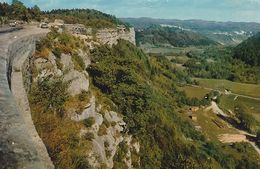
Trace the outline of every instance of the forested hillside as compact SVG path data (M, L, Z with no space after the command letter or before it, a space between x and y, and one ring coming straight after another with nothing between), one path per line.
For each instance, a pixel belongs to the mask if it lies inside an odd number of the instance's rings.
M241 60L250 65L255 66L260 66L260 33L259 33L245 41L237 46L235 49L234 54L234 58L240 59Z
M182 30L177 28L167 27L156 26L152 26L143 30L137 31L136 37L138 45L148 43L156 46L165 45L171 45L176 47L191 46L197 46L214 45L218 44L218 43L211 40L204 36L194 32L190 31Z
M171 27L193 31L201 34L207 37L212 40L217 42L223 45L236 45L247 39L249 37L255 34L260 31L260 24L258 23L238 22L218 22L214 21L196 20L186 20L168 19L164 19L142 18L121 18L121 20L130 24L137 29L144 29L148 28L153 25L160 26L158 25L163 25Z
M17 0L13 0L13 3L9 5L9 4L4 2L0 2L0 23L4 23L5 22L9 19L15 19L20 20L27 21L27 22L33 19L36 20L40 20L41 18L41 12L40 8L36 5L30 8L27 8L22 2Z
M201 78L225 79L237 82L251 83L258 84L260 81L260 71L259 67L246 64L248 62L238 59L240 58L234 58L234 48L230 47L224 47L220 46L218 47L214 46L212 47L208 47L204 49L203 53L199 53L191 52L187 53L189 59L184 64L188 71L190 75ZM177 61L171 60L175 63Z
M45 15L43 16L46 16L53 20L56 19L62 19L67 23L73 24L80 23L92 28L100 28L115 27L119 24L124 24L120 20L113 16L108 14L103 13L99 11L92 9L56 9L58 10L47 11L49 12L44 12Z
M22 20L28 22L32 20L36 20L39 21L45 18L49 18L50 21L54 21L56 19L61 19L65 21L65 23L72 24L83 24L88 27L95 28L100 28L115 27L120 24L125 24L115 17L111 15L103 13L99 11L92 9L60 9L49 11L41 11L39 7L35 5L34 7L28 8L20 1L16 0L14 0L12 4L4 3L0 3L0 23L4 23L11 19L20 20Z
M260 25L259 23L249 22L225 22L209 21L196 19L192 20L188 20L168 19L160 19L148 18L145 17L141 18L121 18L122 21L129 23L135 27L138 28L147 28L151 26L152 25L161 25L159 24L174 25L179 27L183 27L189 29L200 31L220 31L229 32L237 30L243 30L247 32L251 31L256 33L256 32L260 31Z
M180 72L173 68L166 58L158 57L148 57L142 51L126 41L119 41L119 43L111 48L107 46L102 46L95 49L91 52L91 58L93 62L88 69L94 85L116 104L116 109L124 115L129 128L129 132L141 141L141 152L140 156L142 169L159 168L215 168L243 168L246 164L251 168L259 167L247 157L241 161L234 156L229 156L224 153L221 146L212 142L206 140L204 136L193 128L191 123L182 118L177 112L178 108L188 105L193 105L194 101L187 98L183 92L179 92L176 87L177 83L186 83L190 81L189 76ZM194 102L200 102L200 104L208 104L207 100L197 100Z

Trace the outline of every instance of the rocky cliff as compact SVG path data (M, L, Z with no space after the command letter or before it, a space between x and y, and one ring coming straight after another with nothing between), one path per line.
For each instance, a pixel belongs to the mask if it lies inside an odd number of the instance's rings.
M129 41L134 44L136 44L135 37L135 32L134 28L129 28L129 31L127 28L123 27L119 27L116 29L108 28L99 30L96 35L97 40L103 44L114 45L112 44L117 44L117 40L121 39Z
M110 46L114 45L112 44L117 44L117 41L120 39L126 40L136 45L135 35L135 31L134 28L127 28L124 26L119 26L116 28L109 28L99 29L95 31L94 32L92 28L87 28L83 26L85 25L79 24L66 24L64 25L65 29L64 30L69 32L75 35L87 40L88 41L94 41L103 45L106 44L107 44Z
M38 83L36 81L43 80L51 75L54 78L63 77L64 82L70 82L68 88L68 92L71 98L76 97L85 92L89 92L89 101L82 105L84 110L79 110L77 106L70 105L65 111L65 116L74 122L80 124L93 119L93 124L86 127L84 126L80 128L81 129L76 131L82 140L89 139L92 145L91 148L85 149L86 158L91 166L95 168L100 168L104 166L111 169L115 166L113 160L122 143L127 147L125 156L123 157L126 165L128 168L132 168L132 163L131 156L133 153L138 154L139 152L140 146L138 142L133 140L132 136L127 134L126 124L123 120L123 117L118 113L110 110L105 107L107 106L101 103L101 102L90 88L88 72L84 70L80 71L76 69L71 55L62 53L60 60L62 66L61 70L57 67L57 59L51 52L47 59L39 58L33 59L32 69L36 69L37 74L34 78L34 83ZM86 67L90 64L90 59L87 54L80 50L78 53L85 63ZM87 138L91 136L91 138Z
M32 121L31 112L27 95L30 91L32 84L42 80L48 76L59 77L63 77L64 83L69 82L68 91L71 98L75 98L86 92L91 93L89 102L85 103L84 108L79 111L77 107L70 106L65 113L73 122L81 124L85 121L91 119L95 121L91 126L82 128L77 132L81 139L86 139L86 135L90 133L94 136L91 139L92 148L86 150L87 160L92 167L97 168L104 166L108 168L113 168L115 156L118 156L118 151L124 147L124 154L122 158L128 168L132 168L132 155L138 156L140 147L138 142L133 140L132 136L127 134L126 124L120 114L111 110L106 108L107 104L102 104L95 94L89 88L89 79L88 72L84 69L91 63L87 53L82 50L78 50L77 54L83 61L86 67L82 70L78 70L78 65L75 65L74 55L62 53L58 59L51 51L47 58L34 58L35 54L36 42L49 31L31 27L20 31L5 34L1 34L0 47L1 54L0 71L0 130L1 134L0 139L0 168L7 168L50 169L54 167L44 144L38 134ZM128 30L120 29L115 30L105 29L99 32L97 37L98 41L92 41L93 44L116 44L118 39L124 39L135 43L134 33L133 29ZM33 77L33 74L35 70L37 75Z

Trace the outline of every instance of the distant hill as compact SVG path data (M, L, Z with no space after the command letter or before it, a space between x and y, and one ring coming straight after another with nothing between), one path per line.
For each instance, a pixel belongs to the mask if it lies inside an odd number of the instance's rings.
M248 22L249 23L243 22L217 22L213 21L195 20L187 20L167 19L163 19L141 18L121 18L122 21L128 23L133 26L137 29L144 29L149 27L152 25L162 25L166 26L180 28L178 29L188 30L202 34L206 36L212 40L219 42L220 44L227 45L236 45L247 39L247 38L252 36L258 32L260 32L260 23Z
M145 43L151 44L155 46L159 46L168 45L177 47L192 46L199 46L214 45L219 44L200 34L194 32L173 27L153 26L141 30L137 30L136 35L137 45L143 44L147 44Z
M248 39L242 43L240 44L235 48L234 55L235 58L240 59L246 63L253 66L260 66L260 33L257 33L256 35Z

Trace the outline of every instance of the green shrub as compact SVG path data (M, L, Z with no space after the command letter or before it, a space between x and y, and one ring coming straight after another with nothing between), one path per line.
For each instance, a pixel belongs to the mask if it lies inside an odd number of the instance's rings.
M56 64L58 69L63 70L63 66L65 66L61 63L60 59L56 59Z
M95 169L89 164L87 156L84 154L82 154L74 153L72 157L73 168L78 169Z
M112 121L111 124L112 127L116 126L117 123L114 121Z
M37 104L42 108L44 112L49 111L56 113L63 111L64 104L69 97L68 90L67 92L68 84L69 83L64 83L62 79L60 78L52 78L48 77L40 81L39 80L37 84L32 87L30 100L33 104Z
M109 147L109 142L107 141L104 142L104 147L107 148Z
M230 146L235 149L240 153L247 153L247 151L249 148L247 147L251 146L247 143L234 143Z
M86 119L83 121L83 122L86 127L92 127L93 124L95 124L95 118L94 117L90 117Z
M79 96L78 97L81 102L89 100L90 95L89 92L83 91L79 94Z
M72 56L72 60L74 64L76 70L81 71L85 70L86 67L84 62L82 58L78 55L76 54L75 54Z
M85 134L84 137L86 140L92 141L95 137L93 133L91 132L89 132Z
M108 158L110 158L112 155L112 151L110 150L105 150L106 156Z
M236 110L236 115L237 117L240 121L240 123L239 123L241 127L254 134L258 131L259 127L257 124L259 124L257 120L250 114L245 112L243 108L244 107L238 106Z
M108 129L110 127L110 123L105 117L103 123Z
M61 53L62 53L60 48L56 47L52 50L53 54L57 57L55 58L61 58Z
M105 125L103 124L105 123L102 123L99 128L98 135L101 136L108 134L107 133L107 129Z

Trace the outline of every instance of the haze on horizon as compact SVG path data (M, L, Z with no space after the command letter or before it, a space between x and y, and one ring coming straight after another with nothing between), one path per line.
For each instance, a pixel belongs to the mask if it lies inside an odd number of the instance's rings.
M66 8L70 9L73 8L87 8L100 10L100 11L114 15L118 17L146 17L166 19L199 19L213 21L224 21L247 22L260 22L260 0L193 0L21 0L24 4L29 6L38 5L42 10L46 10ZM6 2L11 3L13 0L0 0L0 2Z

